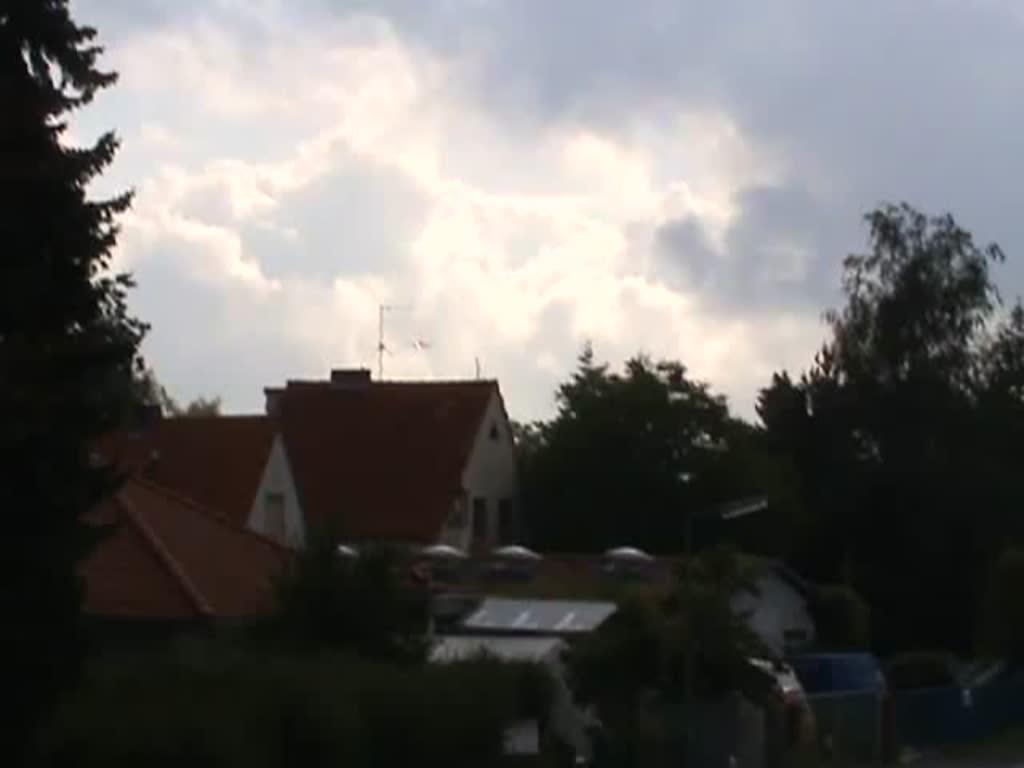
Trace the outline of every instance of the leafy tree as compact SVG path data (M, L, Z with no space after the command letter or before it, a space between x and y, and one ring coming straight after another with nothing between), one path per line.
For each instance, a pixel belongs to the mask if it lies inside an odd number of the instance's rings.
M345 648L369 659L415 661L424 659L428 622L428 604L425 591L406 582L402 572L402 562L397 551L385 547L367 548L357 557L339 556L335 538L323 535L310 543L295 559L280 585L280 628L286 637L308 646L327 648Z
M979 373L973 423L978 442L983 448L976 460L977 483L983 490L987 507L986 514L977 521L985 526L978 531L981 547L993 557L1010 541L1024 547L1024 519L1019 512L1024 501L1024 489L1020 474L1021 461L1024 457L1024 310L1018 302L996 328L979 355Z
M180 408L167 389L158 381L152 368L145 366L140 369L133 380L134 394L137 401L147 406L158 406L162 415L170 415Z
M182 406L157 379L155 374L151 368L145 366L135 378L134 385L137 399L147 405L159 407L161 413L165 416L216 416L221 414L222 402L220 396L208 397L199 397Z
M103 200L90 199L86 190L112 160L119 142L108 132L89 147L73 147L66 140L67 117L115 81L115 74L99 70L95 31L71 20L66 0L12 0L0 6L0 206L0 464L6 511L4 571L7 657L14 660L4 681L15 707L10 708L6 731L17 736L23 749L57 689L73 676L80 646L78 623L80 592L74 569L88 542L78 516L110 491L113 478L87 461L92 440L116 426L130 405L137 346L146 328L127 313L124 297L132 281L107 269L118 231L115 218L130 205L130 193ZM20 752L4 750L17 763Z
M841 585L816 585L811 590L809 606L816 630L816 641L819 646L831 650L862 650L868 648L870 643L869 624L869 609L865 602L852 588Z
M218 396L207 398L201 396L189 402L183 409L172 415L195 416L218 416L221 412L221 398Z
M623 373L611 372L606 364L597 364L589 344L580 355L578 369L557 391L558 413L551 421L519 428L517 437L521 453L525 506L530 534L536 545L549 550L596 552L617 545L630 544L657 552L678 552L683 546L687 514L704 511L716 504L759 490L770 467L755 468L752 459L757 445L748 427L730 417L725 399L712 393L706 384L690 380L682 363L668 361L654 362L641 355L628 360Z
M569 655L569 668L574 690L582 703L592 707L607 729L614 761L618 764L652 765L651 760L672 763L672 750L681 748L679 713L685 715L685 690L689 683L696 700L737 689L755 700L765 700L771 690L772 680L748 662L751 657L765 657L767 651L745 623L731 608L731 599L738 589L752 588L753 574L729 548L719 547L700 555L681 570L677 589L666 599L635 598L626 601L602 627L580 642Z
M1000 323L999 300L989 269L1005 257L997 245L981 246L948 215L930 218L905 205L885 206L868 214L869 252L850 256L844 262L845 307L826 313L831 335L798 383L781 373L759 397L758 411L773 446L791 456L798 470L804 507L813 512L814 531L805 541L801 559L804 570L821 580L838 580L856 587L871 603L875 642L885 649L945 643L954 650L966 650L972 635L973 615L986 553L1008 529L1009 511L1024 502L1024 490L1008 468L1024 459L1020 445L1009 438L1022 422L1014 415L1014 389L1024 366L1024 318L1018 310Z
M1001 553L991 566L983 599L979 641L980 649L987 656L1008 658L1019 663L1024 657L1024 607L1020 599L1024 585L1024 549L1007 549Z

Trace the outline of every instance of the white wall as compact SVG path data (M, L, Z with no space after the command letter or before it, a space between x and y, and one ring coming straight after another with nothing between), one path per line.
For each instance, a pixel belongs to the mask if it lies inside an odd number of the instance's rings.
M468 502L464 494L453 502L453 504L439 538L439 543L456 547L463 550L469 550L471 533L469 518L470 514L467 508Z
M284 497L285 541L279 542L295 549L305 546L305 529L304 518L284 445L283 439L279 433L274 439L268 458L248 520L248 527L252 530L265 535L271 535L271 528L266 515L265 499L268 493L279 493Z
M809 612L805 598L799 591L774 571L768 570L758 578L756 583L759 593L755 595L748 592L741 592L733 597L732 606L735 613L747 615L748 626L776 653L781 655L786 651L785 630L803 630L807 635L808 641L813 642L815 638L815 626Z
M498 512L499 500L510 499L515 516L520 514L518 472L515 447L510 424L506 416L499 392L495 389L476 434L474 445L462 477L462 484L466 492L465 507L466 526L462 531L456 532L447 527L441 539L467 550L474 542L472 527L473 518L472 504L473 498L484 498L487 503L487 528L485 540L488 547L500 543ZM497 439L490 438L492 425L497 427Z

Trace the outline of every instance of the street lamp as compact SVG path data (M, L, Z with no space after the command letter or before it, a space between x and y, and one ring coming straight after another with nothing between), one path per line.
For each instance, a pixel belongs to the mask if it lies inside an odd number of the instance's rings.
M693 555L692 526L694 519L716 519L724 521L733 521L766 510L768 506L767 496L757 495L737 499L702 510L696 513L691 511L686 513L685 542L685 567L689 578ZM692 752L693 730L693 710L694 634L692 605L687 608L691 611L688 630L690 634L685 650L684 665L684 687L685 739L686 753L684 757L688 760ZM680 479L685 485L693 479L692 473L680 473Z

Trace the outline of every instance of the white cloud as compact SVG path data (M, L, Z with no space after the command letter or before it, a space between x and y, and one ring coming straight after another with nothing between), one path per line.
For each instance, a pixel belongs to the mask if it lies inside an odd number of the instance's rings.
M111 104L108 118L145 147L146 158L128 146L139 197L125 224L118 264L134 271L141 285L135 309L155 327L148 351L170 387L185 396L216 391L234 408L258 408L262 387L288 377L323 375L330 366L373 364L379 302L404 308L388 314L389 376L469 376L479 356L487 374L499 376L514 417L537 417L549 411L556 378L569 368L583 339L594 339L599 355L620 359L639 350L682 359L694 374L724 389L748 412L755 390L780 364L801 365L820 334L816 315L760 309L726 315L696 284L669 278L651 257L659 228L682 217L699 222L716 257L723 256L746 188L783 182L792 171L785 155L760 144L723 110L703 104L664 103L616 128L572 118L512 125L462 86L473 56L441 53L414 43L387 20L359 14L301 23L277 3L264 3L253 14L221 4L217 16L199 13L122 39L110 48L112 62L123 74L124 101ZM300 222L295 213L313 193L366 203ZM363 198L361 180L369 176L413 201L405 214L384 193ZM793 279L800 279L804 255L796 244L782 254ZM237 11L258 45L222 19ZM291 252L311 260L286 271L275 266ZM430 350L413 351L411 340L430 340ZM174 300L155 298L165 280ZM359 252L369 244L389 253ZM333 197L319 201L329 212Z

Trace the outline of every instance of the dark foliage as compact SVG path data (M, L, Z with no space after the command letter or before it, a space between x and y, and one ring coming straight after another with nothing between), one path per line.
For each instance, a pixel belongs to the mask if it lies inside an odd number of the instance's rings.
M1024 549L1008 549L992 562L988 576L982 606L979 643L981 651L987 656L1008 658L1017 664L1024 660L1024 604L1020 598L1024 593Z
M853 585L871 604L874 645L883 651L937 645L964 652L971 647L986 558L995 556L1003 538L1019 539L1024 491L1018 468L1024 458L1022 385L1024 378L1024 314L1018 307L1003 320L989 268L1004 258L997 245L981 247L949 216L929 218L905 205L883 207L867 215L870 251L845 259L843 285L847 305L826 315L832 332L810 369L796 382L782 372L760 396L758 411L773 446L791 457L798 471L800 493L814 525L799 554L799 566L813 578Z
M422 661L427 648L429 604L427 590L410 582L408 565L398 550L385 547L365 548L357 558L339 556L335 538L328 536L313 540L295 559L282 580L280 590L281 615L276 629L281 639L304 647L346 649L365 658L409 662Z
M655 363L641 355L628 360L622 374L596 363L589 345L580 356L577 371L557 389L558 413L551 421L517 427L516 434L522 461L522 483L529 534L534 545L548 551L598 552L614 546L633 545L658 553L677 553L683 550L687 516L705 513L718 504L756 492L773 491L772 514L788 520L773 531L788 531L796 518L790 484L777 482L786 472L785 464L772 458L757 431L730 417L725 399L712 393L707 385L689 379L682 363L667 361ZM781 534L771 544L786 549L785 536ZM695 532L709 534L706 525Z
M729 604L737 589L751 587L753 575L729 549L719 548L701 555L681 571L678 589L665 600L637 598L629 600L598 630L575 647L568 660L573 688L582 703L593 706L605 728L609 749L625 764L652 765L646 760L668 760L683 728L671 718L685 712L685 691L688 681L698 701L737 689L756 701L767 700L772 680L748 663L749 657L766 655L765 649Z
M93 664L83 685L68 698L48 736L45 766L206 766L255 768L277 766L393 766L412 765L477 768L502 764L502 728L519 718L545 719L550 695L545 671L528 664L505 664L483 659L443 666L399 667L331 653L303 654L258 653L198 644L167 653L109 660Z
M162 415L171 417L186 416L216 416L221 414L222 402L219 396L208 397L200 396L182 406L157 379L155 374L151 368L146 367L140 370L134 380L135 397L140 403L158 408Z
M852 588L842 585L818 585L812 588L809 603L809 608L815 624L817 644L823 649L837 651L864 650L870 646L870 611L868 605Z
M944 686L960 686L960 681L957 675L958 662L955 656L945 652L919 651L895 656L887 660L885 667L886 682L894 690L911 690Z
M3 569L6 658L18 660L10 666L4 685L13 703L4 731L16 735L15 762L57 689L73 678L80 646L78 620L80 593L74 566L89 545L78 516L111 490L114 478L89 463L91 441L118 424L131 407L131 381L144 326L129 316L124 301L130 278L107 271L117 232L116 217L130 205L130 193L105 200L89 199L87 188L112 160L119 143L111 132L103 135L90 147L72 147L65 140L66 118L114 81L116 75L97 69L100 48L93 44L96 31L73 23L65 0L9 0L0 5L0 267L0 480L5 490L6 540Z

